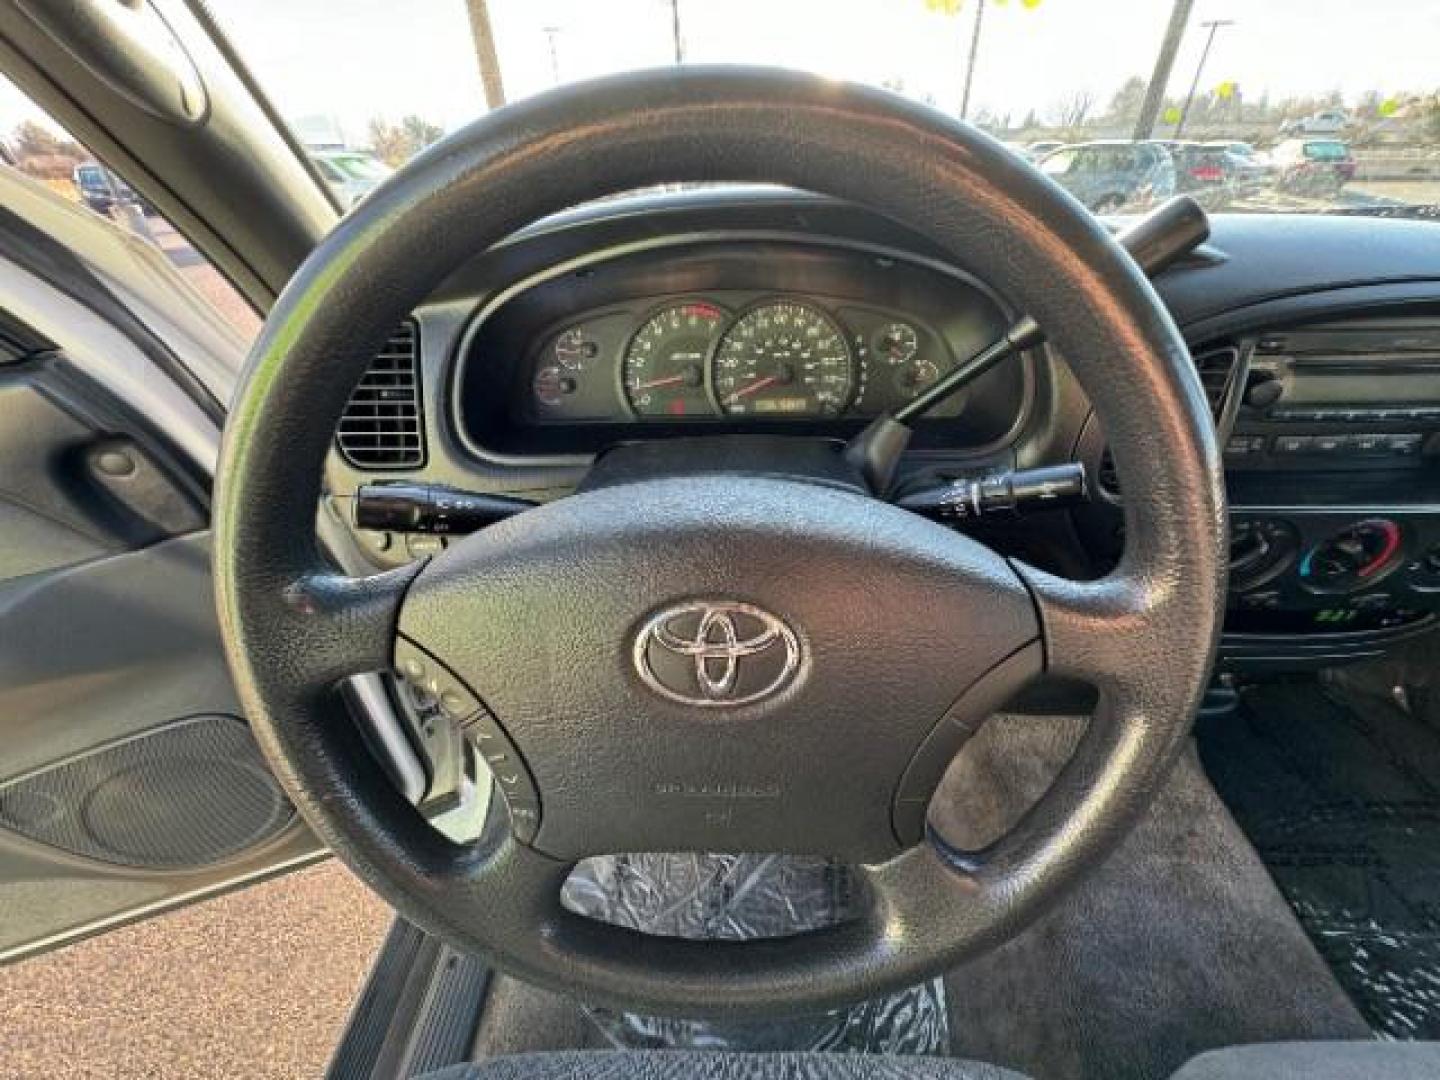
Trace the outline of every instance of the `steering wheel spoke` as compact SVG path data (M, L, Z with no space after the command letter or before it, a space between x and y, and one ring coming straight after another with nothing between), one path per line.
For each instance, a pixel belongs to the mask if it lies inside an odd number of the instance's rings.
M1163 613L1166 597L1124 566L1114 573L1090 582L1059 577L1012 559L1012 565L1029 590L1036 607L1045 648L1045 665L1047 672L1088 682L1098 689L1115 694L1123 689L1120 684L1136 676L1142 677L1160 641L1154 631L1154 619ZM1137 665L1134 661L1143 659L1147 664Z
M353 577L318 568L258 588L237 599L249 608L248 614L264 637L256 645L268 661L282 666L288 697L299 698L325 694L346 677L390 669L400 610L409 585L420 569L417 564L366 577Z

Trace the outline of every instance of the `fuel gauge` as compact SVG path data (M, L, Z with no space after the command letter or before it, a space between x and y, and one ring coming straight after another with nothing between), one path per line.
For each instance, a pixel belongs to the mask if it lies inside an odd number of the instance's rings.
M599 344L587 335L583 327L573 327L561 333L556 339L552 349L555 365L567 372L578 372L584 369L600 352Z

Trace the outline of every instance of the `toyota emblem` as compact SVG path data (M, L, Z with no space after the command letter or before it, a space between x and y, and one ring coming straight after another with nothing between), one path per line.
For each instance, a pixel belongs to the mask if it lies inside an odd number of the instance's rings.
M724 601L694 601L663 610L644 624L635 641L634 662L643 682L662 696L687 705L703 707L737 706L756 702L780 692L794 676L800 661L799 639L781 619L753 605Z

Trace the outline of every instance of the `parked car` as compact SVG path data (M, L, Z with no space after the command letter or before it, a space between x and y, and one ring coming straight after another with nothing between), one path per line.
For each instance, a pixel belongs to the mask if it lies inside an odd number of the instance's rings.
M1056 140L1042 140L1032 142L1027 145L1024 152L1032 162L1037 162L1047 155L1065 146L1064 142Z
M1355 176L1356 163L1347 144L1339 140L1329 139L1296 140L1281 142L1270 155L1275 169L1275 183L1278 190L1300 194L1324 196L1334 194Z
M1176 192L1176 170L1169 153L1160 144L1145 142L1139 143L1115 140L1093 142L1064 147L1044 157L1039 163L1039 168L1095 212L1108 212L1126 208L1141 208Z
M1220 150L1225 156L1225 166L1235 188L1242 193L1249 193L1259 190L1269 184L1273 177L1274 167L1268 154L1257 150L1250 143L1235 141L1215 141L1201 144L1207 148Z
M1224 205L1239 191L1239 185L1235 163L1227 159L1226 152L1222 149L1191 141L1156 140L1149 144L1161 147L1169 154L1175 170L1175 190L1179 193L1192 195L1208 208L1214 209Z
M122 204L139 204L138 198L133 190L105 167L95 162L86 162L74 167L72 177L83 203L92 210L103 215L109 215Z
M1303 118L1283 121L1280 126L1280 133L1284 135L1337 134L1344 130L1349 122L1349 118L1343 109L1325 109Z
M343 208L350 209L383 182L394 171L367 152L351 150L311 150L310 156L326 183L339 196Z

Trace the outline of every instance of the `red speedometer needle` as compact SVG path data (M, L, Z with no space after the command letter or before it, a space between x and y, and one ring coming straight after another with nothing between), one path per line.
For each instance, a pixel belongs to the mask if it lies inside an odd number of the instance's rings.
M734 401L741 399L779 381L778 376L770 375L761 378L731 393L727 400Z
M637 384L631 389L638 391L682 383L686 381L687 375L681 374L672 376L660 378Z

